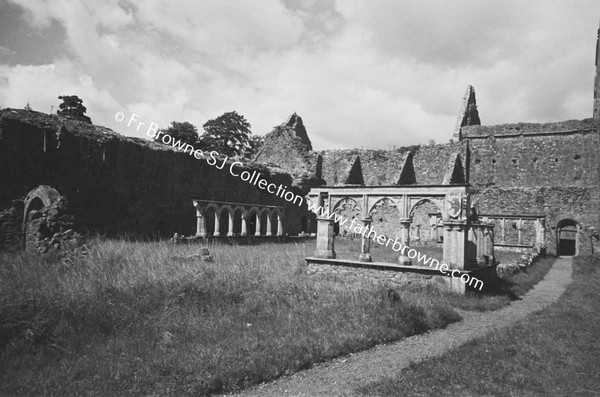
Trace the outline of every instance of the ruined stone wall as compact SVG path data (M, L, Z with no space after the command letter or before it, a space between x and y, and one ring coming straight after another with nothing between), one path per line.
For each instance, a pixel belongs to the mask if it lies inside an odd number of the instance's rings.
M343 184L354 161L358 156L361 165L364 182L366 186L374 186L397 185L407 154L413 153L413 165L417 184L426 185L437 185L442 184L450 159L454 153L458 153L464 158L466 154L466 146L461 143L450 143L427 146L413 146L390 151L386 150L364 150L360 149L342 150L327 150L318 152L323 158L322 177L328 185L338 185Z
M494 186L507 187L530 186L597 186L600 180L599 165L600 134L595 130L576 133L564 134L518 136L511 137L501 136L493 136L483 139L469 139L470 157L470 183L476 186Z
M572 219L579 223L582 231L578 237L581 253L591 253L594 231L590 227L597 229L600 225L600 136L596 125L589 120L542 124L517 124L483 127L463 127L462 135L469 143L470 171L470 182L473 186L473 201L479 203L479 212L490 214L545 215L547 221L546 242L549 252L556 252L556 226L562 219Z
M564 219L571 219L579 223L581 227L581 232L579 236L580 252L585 253L591 253L594 242L594 252L598 253L598 247L592 236L597 232L590 231L590 227L598 228L600 224L600 190L596 187L521 187L507 188L492 187L473 190L473 199L477 201L481 213L519 214L546 215L546 244L550 253L556 253L557 227L558 222Z
M59 116L21 110L3 109L0 113L0 207L5 209L12 200L23 197L29 190L39 185L48 185L55 188L68 199L78 227L106 233L135 233L171 235L175 232L188 235L195 233L195 211L192 205L192 198L286 206L284 218L286 232L293 234L301 231L300 218L306 211L231 175L227 168L220 170L194 157L142 139L124 137L108 129L74 121ZM272 172L266 167L248 163L247 168L258 168L266 180L287 186L291 191L292 179L288 174Z

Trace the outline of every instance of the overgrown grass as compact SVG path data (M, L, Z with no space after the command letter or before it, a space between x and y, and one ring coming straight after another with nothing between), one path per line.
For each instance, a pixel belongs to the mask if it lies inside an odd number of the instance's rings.
M303 274L303 259L314 245L274 244L241 247L216 245L209 247L216 260L212 263L176 259L196 252L199 247L152 243L115 241L97 241L89 256L68 264L25 255L0 257L0 394L69 395L93 394L98 395L204 395L211 392L237 389L307 367L322 360L447 325L460 319L442 295L416 291L400 291L400 304L390 305L385 290L372 284L345 279L309 277Z
M506 396L538 396L596 395L600 394L599 368L600 364L600 345L598 339L600 325L600 259L588 258L574 258L574 281L556 304L507 329L495 331L489 335L469 343L440 357L411 366L396 377L364 385L356 391L362 395L385 396L417 395L422 396L466 396L483 395Z

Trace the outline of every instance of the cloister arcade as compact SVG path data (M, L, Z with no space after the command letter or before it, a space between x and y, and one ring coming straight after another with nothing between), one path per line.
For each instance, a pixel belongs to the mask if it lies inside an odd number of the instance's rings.
M196 237L206 237L210 236L215 237L223 236L227 237L240 236L284 236L283 219L283 207L277 206L216 201L212 200L198 200L193 200L193 204L196 210Z
M404 246L410 246L411 237L419 241L425 240L443 243L443 259L451 268L464 269L488 265L493 259L493 224L472 217L466 185L443 185L427 186L411 185L413 186L339 187L325 187L311 189L308 199L330 212L360 224L365 228L371 228L387 238L396 238ZM332 259L336 257L334 247L335 223L332 218L318 217L317 246L315 253L316 258ZM358 260L365 262L372 261L370 252L371 238L363 233L361 241L361 252ZM404 254L400 254L398 261L399 265L412 265L411 260ZM344 230L339 227L339 231L343 236ZM415 228L415 221L419 222Z

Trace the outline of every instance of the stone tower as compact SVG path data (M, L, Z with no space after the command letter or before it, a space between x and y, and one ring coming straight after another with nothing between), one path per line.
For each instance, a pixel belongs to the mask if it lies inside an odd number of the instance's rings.
M594 102L593 115L593 119L600 122L600 26L598 32L595 59L596 72L594 84Z

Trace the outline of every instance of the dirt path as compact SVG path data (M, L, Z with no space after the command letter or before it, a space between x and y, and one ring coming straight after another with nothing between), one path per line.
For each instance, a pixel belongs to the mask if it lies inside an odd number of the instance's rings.
M536 311L543 309L558 299L572 280L572 258L558 259L545 278L524 296L522 300L516 301L509 306L497 311L484 313L459 311L464 321L452 324L447 328L411 337L386 345L382 345L366 351L342 357L333 361L321 364L307 370L241 392L238 396L351 396L355 387L385 376L392 376L413 362L418 362L431 357L439 356L451 349L455 348L492 330L509 325Z

